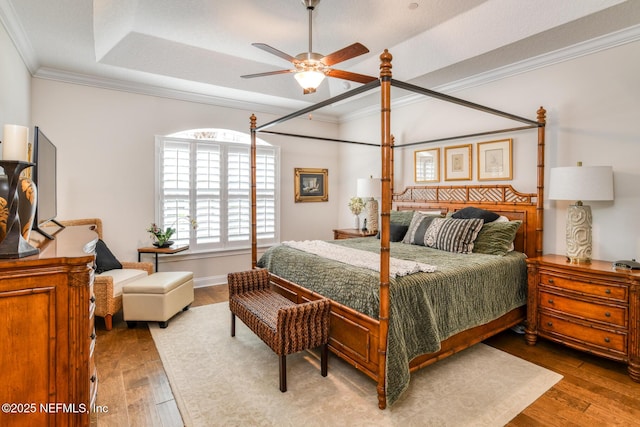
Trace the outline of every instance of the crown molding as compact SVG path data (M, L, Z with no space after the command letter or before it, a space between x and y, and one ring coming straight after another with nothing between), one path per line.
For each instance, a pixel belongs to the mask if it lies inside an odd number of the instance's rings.
M640 24L618 31L551 52L537 56L462 79L432 88L433 91L449 94L479 86L531 71L592 54L597 52L640 40ZM341 116L340 122L343 123L379 113L379 106L375 105ZM392 107L397 108L417 103L425 99L425 95L411 94L392 101Z
M67 83L138 94L210 105L258 113L269 114L277 116L285 116L297 110L253 101L249 102L231 98L177 89L168 88L128 81L48 68L39 68L33 77ZM331 123L338 123L337 118L329 115L314 114L314 120Z
M38 67L39 63L36 58L33 47L25 35L25 31L20 22L11 3L7 0L0 0L0 21L5 28L10 38L14 44L26 67L32 75Z

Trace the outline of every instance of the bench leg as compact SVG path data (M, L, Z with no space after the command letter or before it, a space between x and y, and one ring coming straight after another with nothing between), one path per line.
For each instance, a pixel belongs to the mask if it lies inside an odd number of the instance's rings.
M235 337L235 318L236 318L234 313L232 311L231 314L231 337Z
M328 344L324 344L321 349L321 376L326 377L328 373Z
M282 392L286 392L287 390L286 379L286 356L284 355L280 355L279 358L279 371L280 391Z

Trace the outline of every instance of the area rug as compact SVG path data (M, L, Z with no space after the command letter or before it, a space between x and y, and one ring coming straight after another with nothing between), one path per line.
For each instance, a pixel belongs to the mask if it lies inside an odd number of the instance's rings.
M174 317L166 329L160 329L154 322L149 325L185 425L190 426L352 426L503 426L563 377L560 375L486 345L479 344L412 374L409 388L394 405L384 411L377 408L376 383L335 356L330 354L328 377L321 377L319 355L313 351L287 356L287 392L280 393L278 383L278 357L240 321L236 320L236 338L230 337L230 314L227 302L193 308Z

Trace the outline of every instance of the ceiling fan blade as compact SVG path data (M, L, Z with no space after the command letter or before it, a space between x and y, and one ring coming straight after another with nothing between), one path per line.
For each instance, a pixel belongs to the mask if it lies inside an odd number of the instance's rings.
M252 74L239 76L242 78L251 78L267 76L280 74L297 72L296 71L295 69L290 69L292 70L279 70L267 72Z
M333 65L347 60L361 55L370 52L365 46L357 42L353 44L330 54L321 59L321 62L328 66L332 66Z
M260 49L284 59L295 64L299 62L299 60L292 56L279 50L268 45L263 43L252 43L252 45Z
M328 76L356 82L364 84L369 83L373 81L378 80L378 78L361 74L351 72L342 70L331 69L325 74Z

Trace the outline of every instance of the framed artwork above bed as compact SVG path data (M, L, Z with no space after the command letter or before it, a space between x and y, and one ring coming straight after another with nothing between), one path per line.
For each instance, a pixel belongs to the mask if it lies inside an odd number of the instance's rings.
M310 168L294 168L294 192L295 202L324 202L328 201L328 169Z
M440 179L439 175L440 153L440 148L433 148L435 149L416 150L414 153L414 180L416 183L423 182L438 182Z
M471 144L465 144L467 145L462 145L447 147L444 148L445 171L445 181L462 180L471 180L472 173L471 172Z
M511 180L513 175L512 160L512 139L505 139L478 143L477 146L477 172L479 181L488 180Z

